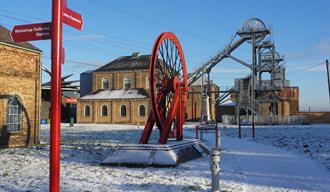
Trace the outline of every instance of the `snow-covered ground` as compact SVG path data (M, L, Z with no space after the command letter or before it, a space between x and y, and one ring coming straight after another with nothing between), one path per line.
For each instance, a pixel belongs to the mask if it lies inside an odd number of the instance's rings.
M210 191L210 179L209 158L205 156L178 166L174 168L132 168L99 166L100 162L109 156L118 143L137 143L143 128L129 125L77 125L72 128L62 124L61 165L61 191L143 191ZM330 176L326 168L320 164L302 156L267 145L255 143L245 139L241 140L223 135L222 142L223 149L221 158L221 191L330 191ZM0 149L0 191L12 191L16 192L27 191L48 191L49 127L43 126L41 130L42 145L27 148L5 149ZM213 145L213 133L206 136L209 145ZM194 136L194 130L186 129L186 135ZM223 131L231 135L231 128ZM152 137L154 142L157 136L153 133Z
M285 149L299 154L304 155L318 161L327 167L330 173L330 124L322 124L318 125L313 125L273 126L256 126L256 138L252 140L252 130L251 126L242 126L242 138L261 143L272 145L276 147ZM233 137L238 138L238 126L222 126L222 132L224 135Z

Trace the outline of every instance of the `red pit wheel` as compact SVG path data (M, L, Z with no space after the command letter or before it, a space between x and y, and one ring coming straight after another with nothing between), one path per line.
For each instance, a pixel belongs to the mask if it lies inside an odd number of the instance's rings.
M171 132L171 128L173 128L172 134L176 136L176 140L183 140L183 126L185 119L185 114L187 102L187 96L188 88L186 64L181 46L176 36L170 32L165 32L158 37L153 48L150 61L150 90L151 110L139 143L147 144L153 127L156 124L160 132L160 135L158 143L165 144Z

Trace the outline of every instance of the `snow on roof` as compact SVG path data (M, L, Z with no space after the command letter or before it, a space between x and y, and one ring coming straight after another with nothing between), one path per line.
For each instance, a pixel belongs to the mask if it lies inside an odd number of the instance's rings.
M149 96L147 92L143 89L142 88L138 88L136 89L130 89L112 90L100 90L90 94L84 96L79 99L83 99L81 100L88 99L138 99L149 98Z
M229 99L224 102L219 105L221 106L236 106L236 103L235 103Z

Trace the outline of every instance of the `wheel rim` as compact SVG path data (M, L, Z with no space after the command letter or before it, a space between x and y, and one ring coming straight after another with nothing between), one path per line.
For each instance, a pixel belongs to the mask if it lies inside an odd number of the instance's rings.
M187 93L188 89L187 76L186 65L182 48L177 38L173 33L169 32L165 32L160 35L157 39L154 45L151 57L150 70L150 85L151 109L158 127L161 131L164 126L166 120L167 114L172 102L174 96L175 90L180 89L183 96L181 98L185 109L187 101ZM171 119L172 122L175 119Z

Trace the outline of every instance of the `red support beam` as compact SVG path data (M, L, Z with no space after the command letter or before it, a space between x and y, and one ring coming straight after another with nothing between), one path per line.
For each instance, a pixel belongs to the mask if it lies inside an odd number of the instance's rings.
M172 120L175 116L176 109L178 109L179 99L180 95L179 94L179 89L177 89L174 94L172 102L169 110L168 113L167 117L165 121L165 124L162 131L160 135L160 137L158 141L159 144L166 144L170 131L172 123Z
M179 101L178 105L179 110L177 111L176 118L176 139L177 141L181 141L183 138L183 130L184 116L185 110L183 108L184 104L183 106L183 102L182 98L183 99L182 91L179 87L179 94L178 92L179 96Z
M52 29L51 52L52 62L51 71L52 71L51 78L51 116L50 139L50 163L49 170L50 168L49 187L49 191L54 192L60 192L60 133L61 111L61 62L62 36L62 23L61 19L62 9L62 0L52 0Z
M155 124L155 121L152 113L150 113L144 129L139 142L141 144L147 144L151 134L153 128Z

